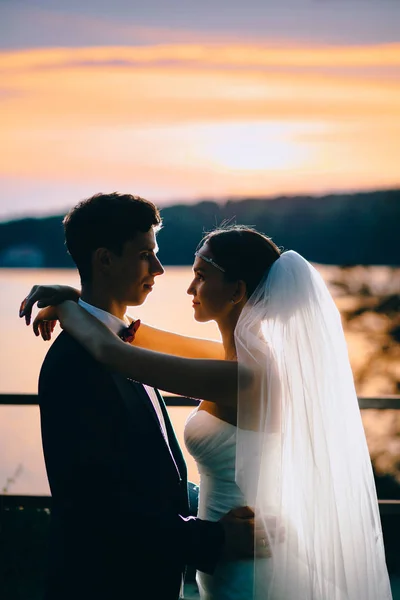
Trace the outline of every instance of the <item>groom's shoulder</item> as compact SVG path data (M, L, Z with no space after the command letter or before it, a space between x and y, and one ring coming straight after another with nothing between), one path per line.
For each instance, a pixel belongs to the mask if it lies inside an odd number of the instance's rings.
M111 394L113 390L109 372L98 362L73 338L63 330L54 341L47 353L41 368L38 383L39 403L41 407L48 405L46 401L56 393L60 396L73 390L73 396L77 399L85 397L87 393L96 393L97 397L101 394Z
M46 355L41 368L41 374L42 374L49 370L71 370L71 368L86 368L91 364L96 364L96 362L86 350L71 336L67 332L62 331L55 340Z

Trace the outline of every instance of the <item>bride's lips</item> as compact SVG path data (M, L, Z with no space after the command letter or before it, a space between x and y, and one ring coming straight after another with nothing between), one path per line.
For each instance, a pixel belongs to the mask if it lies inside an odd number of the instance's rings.
M201 303L193 301L192 304L193 307L198 305Z
M148 290L151 291L152 291L152 286L153 288L154 283L150 283L152 284L143 284L143 287Z

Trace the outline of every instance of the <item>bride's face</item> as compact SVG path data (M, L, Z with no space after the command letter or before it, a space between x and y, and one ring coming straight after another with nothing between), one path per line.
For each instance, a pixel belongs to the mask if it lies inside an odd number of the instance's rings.
M198 256L195 260L193 266L194 277L187 291L189 295L193 296L193 301L194 317L197 322L205 322L213 320L218 322L225 318L232 309L232 300L236 286L236 283L227 282L223 273L217 268L204 260ZM204 256L213 259L213 257L206 243L199 252Z

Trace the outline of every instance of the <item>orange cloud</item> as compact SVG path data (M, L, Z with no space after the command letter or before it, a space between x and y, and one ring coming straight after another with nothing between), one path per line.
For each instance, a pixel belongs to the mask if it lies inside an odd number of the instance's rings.
M247 44L181 44L131 47L120 47L59 48L3 52L0 61L1 68L7 71L18 69L28 70L32 68L61 68L65 65L102 65L103 63L127 65L147 65L170 61L179 62L180 66L195 66L250 67L351 67L400 66L400 43L365 46L325 46L309 47L292 45L286 48L259 44L255 46Z
M400 63L400 44L358 47L267 47L260 45L220 45L181 44L149 47L64 49L60 48L0 53L0 68L4 75L0 119L3 143L0 153L0 176L39 179L46 181L94 181L114 189L120 184L139 186L146 180L157 181L157 188L167 194L220 195L327 189L337 187L340 178L343 187L391 185L399 181L395 157L399 155L400 105L400 84L393 75Z

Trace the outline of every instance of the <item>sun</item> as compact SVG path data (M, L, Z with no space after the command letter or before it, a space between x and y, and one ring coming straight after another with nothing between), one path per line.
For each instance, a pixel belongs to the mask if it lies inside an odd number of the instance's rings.
M207 159L213 163L215 167L243 171L285 170L299 167L309 160L312 152L310 146L295 140L299 129L296 124L284 123L250 123L217 125L214 129L214 139L208 139L207 147L202 149L206 152Z

